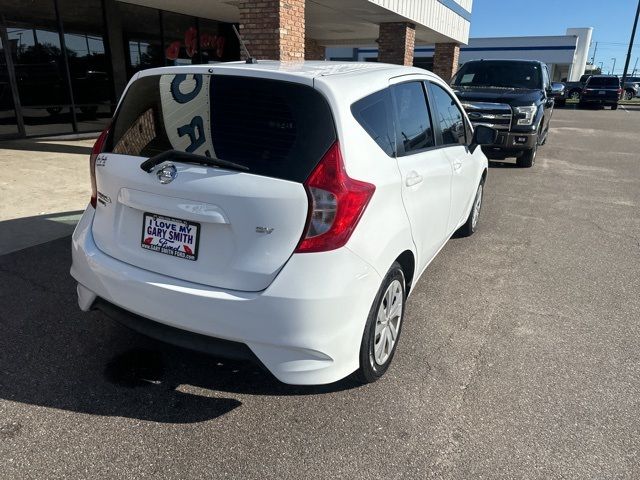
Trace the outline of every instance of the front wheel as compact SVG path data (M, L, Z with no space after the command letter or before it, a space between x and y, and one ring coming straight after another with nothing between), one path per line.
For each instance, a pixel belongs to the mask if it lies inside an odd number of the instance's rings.
M516 165L521 168L531 168L535 164L535 160L537 152L537 145L531 149L524 151L516 160Z
M614 105L612 105L611 108L612 110L616 110L618 109L618 105L616 104Z
M382 377L389 367L395 353L402 325L406 299L405 288L405 279L402 268L398 263L394 262L384 279L374 301L367 320L362 339L360 351L360 367L356 375L357 379L363 383L371 383Z
M624 99L627 100L632 100L634 97L634 92L631 90L626 90L624 93Z

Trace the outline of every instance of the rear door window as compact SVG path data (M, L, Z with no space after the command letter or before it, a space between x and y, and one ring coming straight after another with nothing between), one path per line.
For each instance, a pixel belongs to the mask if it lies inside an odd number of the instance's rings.
M416 81L399 84L392 87L396 124L396 134L398 149L398 156L413 154L435 146L433 129L427 105L423 83Z
M115 117L107 152L147 157L172 149L228 160L249 167L250 173L302 182L308 177L324 154L337 139L330 107L322 95L313 88L295 83L240 76L196 74L172 74L142 77L130 86Z
M601 87L618 88L620 85L620 80L616 77L591 77L588 82L587 85L591 87Z
M363 128L387 155L393 156L395 152L395 145L393 127L391 101L389 91L390 90L386 89L370 95L354 103L351 108L353 116Z

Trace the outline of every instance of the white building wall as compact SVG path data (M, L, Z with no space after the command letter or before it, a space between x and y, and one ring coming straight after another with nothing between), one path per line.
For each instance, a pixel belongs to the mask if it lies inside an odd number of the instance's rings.
M553 80L558 81L565 78L569 80L575 78L579 79L584 72L592 36L592 28L571 28L567 30L567 35L551 36L471 38L468 45L461 46L460 57L461 64L471 60L482 59L511 59L538 60L546 63L550 66ZM361 61L377 57L377 45L357 47L327 48L327 58L350 58ZM417 45L415 51L415 58L432 57L434 53L434 47L430 45Z
M369 2L385 8L411 20L416 23L420 24L461 44L466 44L469 39L470 22L445 5L448 2L439 0L368 0ZM455 3L468 12L472 12L472 0L450 0L451 3Z
M588 55L591 43L593 28L589 27L590 28L571 28L567 29L567 35L572 35L578 38L574 61L570 71L568 81L579 81L581 76L585 73L585 68L588 61Z

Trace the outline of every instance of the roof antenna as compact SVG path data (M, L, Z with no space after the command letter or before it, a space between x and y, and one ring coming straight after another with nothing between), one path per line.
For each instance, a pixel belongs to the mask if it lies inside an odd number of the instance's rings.
M232 25L233 30L239 41L240 45L244 52L247 58L245 62L247 64L256 64L258 63L256 59L252 57L247 49L245 44L243 40L240 35L240 34L235 25Z

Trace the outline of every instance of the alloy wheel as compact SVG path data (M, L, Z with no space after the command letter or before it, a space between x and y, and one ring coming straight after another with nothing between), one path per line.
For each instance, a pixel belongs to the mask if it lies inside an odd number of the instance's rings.
M472 218L472 229L475 230L478 221L482 203L483 191L483 186L484 185L480 184L477 193L476 198L474 202Z
M402 285L399 280L394 280L388 287L384 294L378 310L375 327L374 350L374 359L377 364L381 366L387 362L394 349L398 336L403 310L403 290Z

